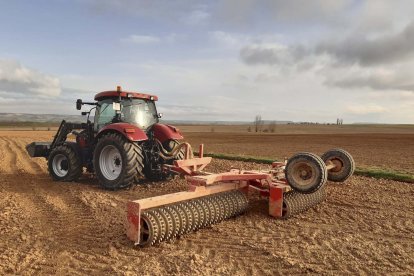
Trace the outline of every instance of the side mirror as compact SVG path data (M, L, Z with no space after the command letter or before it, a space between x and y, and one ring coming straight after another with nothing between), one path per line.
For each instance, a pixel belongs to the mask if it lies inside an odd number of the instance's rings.
M157 116L158 118L162 118L163 117L163 113L158 113Z
M77 99L76 104L76 108L77 110L81 110L82 106L83 103L81 99Z

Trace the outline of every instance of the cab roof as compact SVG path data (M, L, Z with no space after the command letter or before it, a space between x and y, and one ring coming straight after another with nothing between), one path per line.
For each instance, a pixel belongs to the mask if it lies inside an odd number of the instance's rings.
M127 97L139 99L144 99L156 101L158 100L158 97L154 95L146 94L137 92L127 91L111 90L113 91L104 91L99 93L95 95L95 100L98 101L103 100L108 98L112 98L121 96L123 98L127 98Z

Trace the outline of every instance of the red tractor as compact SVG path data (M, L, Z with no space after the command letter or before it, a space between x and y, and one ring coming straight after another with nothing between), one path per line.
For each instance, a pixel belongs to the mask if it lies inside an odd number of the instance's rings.
M82 112L82 115L88 115L86 123L76 123L62 122L52 142L34 142L25 147L31 157L45 157L48 161L48 169L52 178L57 181L76 181L81 175L84 168L95 173L100 183L104 188L111 189L125 188L145 177L151 180L159 180L167 178L170 174L162 169L164 164L171 164L175 160L183 159L185 150L179 141L184 138L177 128L172 126L158 123L162 114L157 113L155 102L158 100L157 96L133 92L122 91L119 86L116 91L105 91L95 95L95 102L84 102L79 98L75 104L79 111L83 105L94 105L88 112ZM93 109L95 112L93 123L88 119ZM76 141L67 140L69 134L76 136Z

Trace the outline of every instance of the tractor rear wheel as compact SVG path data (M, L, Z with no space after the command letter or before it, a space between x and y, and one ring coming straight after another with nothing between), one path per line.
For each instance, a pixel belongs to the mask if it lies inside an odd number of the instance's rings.
M180 143L179 141L174 139L171 139L164 142L164 147L167 151L171 151L176 148L176 147L180 145ZM183 160L185 156L185 149L186 148L182 147L173 160Z
M101 137L98 142L95 149L93 162L95 171L100 184L104 188L113 190L128 187L133 183L136 176L143 176L143 151L141 146L137 143L129 141L120 134L118 133L110 133Z
M173 150L181 144L178 140L172 139L164 142L164 148L169 151L171 151ZM173 161L176 160L184 160L185 156L185 149L186 148L182 147L181 148L173 159L167 161L167 164L173 165ZM168 179L172 179L174 176L174 174L172 173L167 173L164 178L168 180Z
M48 171L52 178L56 181L64 181L66 182L75 181L81 176L82 172L82 164L77 152L71 147L67 145L60 145L53 149L50 154L48 158Z
M286 165L285 172L286 179L289 185L296 191L300 193L312 193L316 191L322 187L326 183L327 179L327 170L325 164L322 159L318 156L314 154L310 153L298 153L289 159Z
M332 162L335 166L334 168L328 171L328 180L334 182L343 182L352 175L355 169L355 163L352 156L344 150L340 149L332 149L323 154L321 158L325 163Z

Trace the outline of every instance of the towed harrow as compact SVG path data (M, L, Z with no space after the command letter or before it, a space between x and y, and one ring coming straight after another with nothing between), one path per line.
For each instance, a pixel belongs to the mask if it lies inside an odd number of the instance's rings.
M173 165L165 165L163 169L185 176L189 186L188 191L173 193L129 202L127 206L127 237L137 245L148 246L177 237L182 235L241 214L247 210L249 190L254 190L268 198L268 209L269 215L278 218L286 218L304 211L322 202L325 198L325 184L327 180L338 182L345 181L354 171L354 162L352 156L344 150L338 149L330 150L320 157L310 153L299 153L284 162L274 162L269 170L250 170L232 169L227 172L215 174L202 171L211 161L212 157L203 157L203 146L200 145L199 157L193 158L191 147L185 143L186 155L185 160L175 160Z

